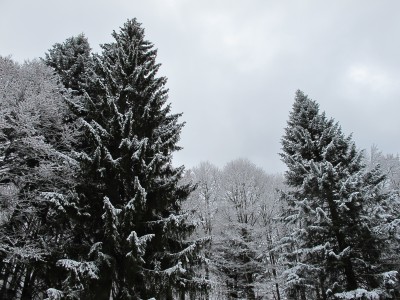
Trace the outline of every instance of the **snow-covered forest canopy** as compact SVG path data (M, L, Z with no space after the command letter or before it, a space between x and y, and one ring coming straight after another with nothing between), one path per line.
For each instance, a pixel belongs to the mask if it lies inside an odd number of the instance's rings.
M360 150L335 120L320 110L319 104L300 91L296 92L283 137L280 158L287 166L285 174L269 173L243 157L229 162L222 168L202 159L200 152L198 166L188 169L173 164L173 154L180 150L180 135L185 126L180 114L172 113L166 86L167 78L158 75L157 50L146 38L143 26L133 18L112 33L113 41L103 45L101 54L93 53L85 35L81 34L54 45L39 59L20 64L7 57L0 58L0 299L251 299L297 300L316 299L400 299L400 157L396 154L384 154L374 145L368 153Z

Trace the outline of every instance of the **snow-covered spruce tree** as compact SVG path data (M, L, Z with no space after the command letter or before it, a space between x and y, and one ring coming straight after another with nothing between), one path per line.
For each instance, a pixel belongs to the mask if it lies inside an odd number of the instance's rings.
M64 43L57 43L45 54L45 58L44 60L47 65L55 69L60 78L62 84L68 89L72 89L75 93L82 94L87 78L88 70L91 64L91 49L87 39L82 33L77 36L68 38Z
M378 168L368 171L363 164L363 154L357 150L351 136L345 137L339 125L319 111L319 105L301 92L297 91L292 111L282 140L283 152L281 156L288 169L285 174L287 184L293 189L283 195L289 206L283 219L294 227L292 233L281 240L281 244L285 249L284 258L287 264L287 269L284 274L287 286L286 290L288 299L363 299L377 295L382 299L389 299L393 296L396 273L380 262L384 249L384 243L373 229L382 219L371 213L387 197L382 188L384 178Z
M8 58L0 58L0 209L0 299L39 299L46 286L57 281L56 261L61 258L65 234L65 228L68 221L59 210L59 202L66 201L73 194L75 163L68 155L70 144L73 140L70 128L63 123L67 109L60 92L61 87L51 69L37 61L27 62L21 65Z
M194 226L188 222L187 215L181 213L181 204L192 190L191 186L177 184L183 173L183 167L175 168L172 164L172 153L180 149L177 145L183 124L178 121L180 114L171 114L167 102L166 77L157 77L159 66L156 62L156 51L151 43L147 41L140 23L133 19L126 22L118 32L113 32L114 42L102 45L103 53L93 57L93 67L87 75L88 80L79 108L77 103L72 104L85 116L80 119L87 146L79 155L81 166L81 184L77 189L79 195L76 204L80 212L70 217L75 219L74 236L68 256L57 264L68 272L68 277L61 292L50 288L49 293L63 293L65 297L88 299L138 299L171 299L184 298L186 293L193 296L207 287L207 281L195 276L193 267L203 262L198 250L204 244L202 240L188 241Z

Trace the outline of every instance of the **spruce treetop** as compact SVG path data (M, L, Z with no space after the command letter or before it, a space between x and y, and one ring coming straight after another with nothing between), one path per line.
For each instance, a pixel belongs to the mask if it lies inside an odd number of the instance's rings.
M86 76L90 63L90 57L91 49L88 40L83 33L82 33L77 36L68 38L64 43L56 43L45 55L44 60L46 64L55 69L56 73L60 76L61 81L64 86L71 89L77 93L80 94L85 86Z

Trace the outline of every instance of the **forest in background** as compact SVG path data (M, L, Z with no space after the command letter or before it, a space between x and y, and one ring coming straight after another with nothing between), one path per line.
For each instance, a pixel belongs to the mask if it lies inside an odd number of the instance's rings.
M19 64L7 57L0 57L0 294L3 299L293 299L398 299L400 295L399 277L400 203L400 160L398 155L383 154L374 146L368 154L358 150L351 137L344 134L338 124L319 110L319 104L297 90L282 141L281 158L287 166L286 174L269 174L245 158L234 159L221 169L206 161L191 169L173 166L173 154L180 150L179 137L185 123L179 121L181 114L171 114L165 77L158 77L157 52L145 38L143 26L133 18L113 33L114 42L102 45L102 54L92 53L87 38L82 34L54 45L42 59Z

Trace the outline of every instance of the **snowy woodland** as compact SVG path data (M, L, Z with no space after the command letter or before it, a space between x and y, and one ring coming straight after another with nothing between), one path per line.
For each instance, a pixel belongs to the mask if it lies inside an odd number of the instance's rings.
M7 57L0 58L0 299L240 299L303 300L352 299L371 300L400 298L400 159L398 155L382 153L375 145L367 152L358 150L351 136L344 133L337 122L319 109L319 104L300 91L296 92L283 137L280 158L287 166L285 174L268 173L245 158L238 158L219 168L211 162L202 162L190 169L173 165L173 154L180 150L179 139L184 126L179 114L172 114L165 77L158 76L157 50L146 38L142 25L132 18L112 33L113 42L103 45L101 54L92 53L87 37L81 34L54 45L42 58L20 64Z

